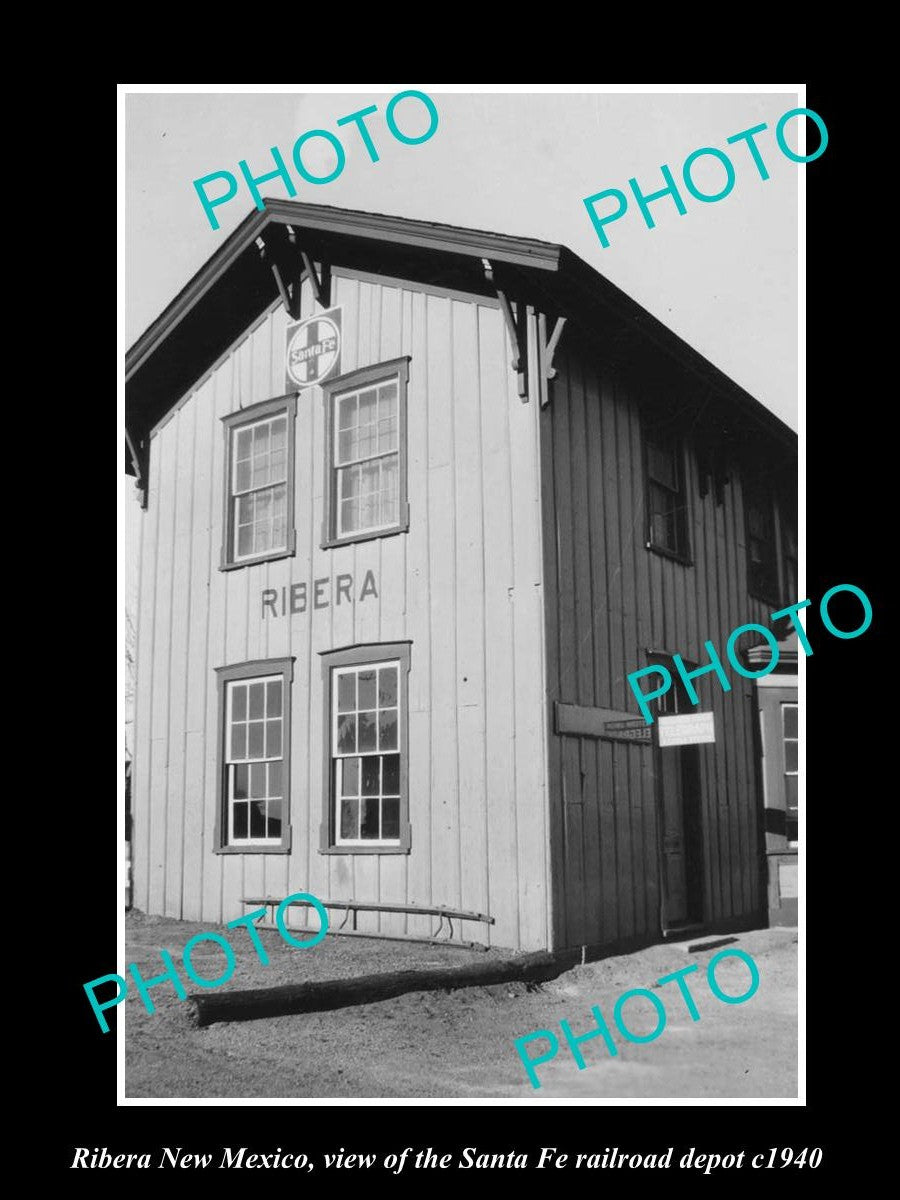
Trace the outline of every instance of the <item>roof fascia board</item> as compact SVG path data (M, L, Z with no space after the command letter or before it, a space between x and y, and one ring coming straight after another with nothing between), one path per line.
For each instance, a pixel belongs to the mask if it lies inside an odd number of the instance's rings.
M161 342L180 322L257 237L268 222L268 213L256 211L250 214L238 227L130 349L126 356L126 381L135 373Z

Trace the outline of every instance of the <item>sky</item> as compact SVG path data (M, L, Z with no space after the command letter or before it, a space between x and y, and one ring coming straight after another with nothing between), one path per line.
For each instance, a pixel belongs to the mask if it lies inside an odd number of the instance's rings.
M239 159L260 175L274 168L270 147L279 147L295 181L298 200L435 221L563 243L644 306L795 429L797 425L797 312L798 166L778 150L773 134L779 116L799 103L796 92L656 93L442 92L439 86L420 86L435 102L439 120L435 135L419 145L405 145L391 135L384 120L389 97L416 84L302 93L132 93L125 96L125 345L134 341L254 207L242 179L236 198L215 209L222 228L212 231L192 181L220 170L240 176ZM601 246L582 199L610 187L631 194L628 181L634 177L646 195L664 187L661 164L669 164L687 206L682 216L668 197L651 205L657 227L648 229L633 199L624 218L607 226L610 247ZM340 177L318 187L299 178L291 163L291 148L299 135L317 127L339 136L347 159ZM683 187L682 166L688 155L703 146L727 151L736 171L733 190L718 203L700 203ZM745 144L728 146L727 137L763 122L769 126L757 139L771 178L762 181ZM378 111L366 120L380 159L373 164L354 125L338 127L338 119L373 103ZM428 127L424 106L409 98L396 107L397 124L411 135ZM698 189L714 194L721 186L723 167L708 155L693 170ZM303 152L310 171L328 173L335 156L323 138L313 138ZM260 185L264 195L287 197L282 181Z

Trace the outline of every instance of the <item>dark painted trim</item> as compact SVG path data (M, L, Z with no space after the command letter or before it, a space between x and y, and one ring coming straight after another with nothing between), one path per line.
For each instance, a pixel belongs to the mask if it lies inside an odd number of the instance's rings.
M213 852L230 854L289 853L291 849L290 765L291 749L291 688L295 658L293 656L264 660L253 660L214 668L217 679L218 726L216 760L216 811L213 841ZM281 674L283 678L283 726L282 733L284 797L283 808L282 842L277 846L229 845L226 840L227 823L225 809L227 801L225 785L226 705L226 687L228 683L261 675L274 675Z
M222 417L225 447L225 459L223 475L223 539L221 548L219 570L224 571L233 570L296 555L295 506L295 430L297 395L292 393L260 402ZM248 424L277 415L282 412L287 416L286 444L287 454L286 535L287 547L250 558L238 560L232 559L234 510L230 488L232 467L232 438L234 431Z
M322 814L319 853L353 855L358 854L409 853L411 848L411 828L409 820L409 693L408 678L411 666L411 640L388 643L369 644L319 652L322 660L323 700L323 763ZM399 845L371 847L337 845L332 787L332 751L331 672L335 668L375 664L391 659L399 660L399 722L401 734Z
M409 515L407 469L408 450L407 443L407 401L410 355L366 366L326 381L322 383L325 439L324 511L320 549L327 549L409 531ZM336 470L334 463L334 410L336 397L344 392L353 391L368 385L386 381L396 376L398 383L399 504L397 523L385 529L367 531L339 536L335 533L337 521Z

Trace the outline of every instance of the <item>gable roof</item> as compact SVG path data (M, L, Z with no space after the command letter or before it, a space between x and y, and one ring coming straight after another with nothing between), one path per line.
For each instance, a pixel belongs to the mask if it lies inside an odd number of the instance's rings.
M775 438L784 448L796 448L796 435L775 415L627 295L563 245L417 220L278 199L266 199L264 211L252 211L133 345L126 354L126 438L135 453L147 440L151 430L257 317L279 296L272 269L261 258L256 242L261 236L275 256L287 243L289 225L313 261L487 296L494 294L480 260L490 259L497 279L514 300L522 300L549 315L572 317L584 332L611 322L621 336L654 346L700 380L756 430ZM129 471L133 453L125 453Z

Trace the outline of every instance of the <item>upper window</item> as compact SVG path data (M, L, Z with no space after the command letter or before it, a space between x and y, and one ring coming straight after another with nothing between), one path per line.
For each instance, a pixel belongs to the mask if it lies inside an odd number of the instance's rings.
M687 500L684 480L682 448L679 442L656 440L651 435L646 442L647 500L648 516L648 547L685 559L689 557L687 509Z
M773 498L762 490L751 486L746 492L746 515L748 590L757 598L767 601L780 602Z
M330 545L376 537L408 529L408 509L406 489L406 397L408 374L407 357L357 371L323 384L326 407L327 459L326 515L323 544Z
M798 839L798 708L797 703L781 703L784 762L784 772L786 823L786 836L789 842L796 844Z
M227 446L225 531L221 566L227 569L294 553L293 500L293 461L295 397L290 396L249 407L224 419Z
M216 841L217 850L247 851L289 849L288 803L289 761L289 690L292 673L292 659L248 663L219 669L222 732L220 767L220 809Z
M405 643L388 646L363 647L324 655L328 737L325 792L328 808L324 829L323 849L348 852L406 850L409 846L407 779L407 708L406 685L409 663L409 646Z

